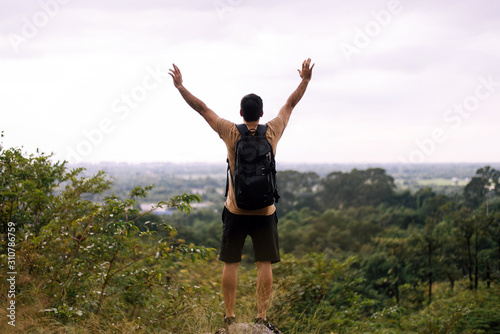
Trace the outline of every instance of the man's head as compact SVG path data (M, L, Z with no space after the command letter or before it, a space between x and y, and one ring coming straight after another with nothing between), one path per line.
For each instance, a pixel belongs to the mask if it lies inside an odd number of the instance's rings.
M243 117L246 122L250 122L257 121L263 114L263 104L262 100L258 95L254 94L248 94L243 97L240 104L241 108L240 113Z

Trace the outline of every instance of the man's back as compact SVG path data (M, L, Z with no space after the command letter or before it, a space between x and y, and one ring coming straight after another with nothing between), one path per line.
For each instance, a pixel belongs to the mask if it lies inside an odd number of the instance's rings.
M242 137L236 126L236 124L219 117L216 122L215 130L226 145L230 171L233 176L234 174L235 158L235 152L236 142ZM232 177L230 178L229 183L228 195L225 204L226 208L233 214L246 215L263 215L267 216L272 214L275 212L275 208L274 204L262 209L254 210L247 210L239 208L236 204ZM278 116L267 123L266 137L272 146L274 155L276 154L277 145L286 127L287 123L281 116Z

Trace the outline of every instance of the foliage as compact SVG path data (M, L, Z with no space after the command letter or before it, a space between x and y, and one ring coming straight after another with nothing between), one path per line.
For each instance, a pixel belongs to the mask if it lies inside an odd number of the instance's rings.
M281 197L277 210L278 215L281 216L293 210L299 210L306 207L315 210L319 209L320 207L319 199L315 194L320 182L320 178L317 173L311 172L302 173L291 170L286 170L278 172L278 185L279 193Z
M323 186L322 197L326 207L333 208L340 208L352 206L356 206L371 205L376 206L382 203L390 201L395 189L394 179L390 176L386 174L384 169L378 168L370 168L366 170L360 170L354 169L349 173L335 172L329 173L322 183Z
M473 177L469 183L464 187L464 195L466 203L470 206L474 208L478 207L481 204L489 197L489 192L492 191L497 195L500 195L500 171L493 169L489 166L487 166L477 170L476 175L478 176Z
M395 192L394 179L381 168L335 172L322 177L314 172L281 171L280 183L282 199L278 205L282 262L274 266L275 287L269 315L286 333L500 333L500 293L498 285L500 278L500 204L497 187L486 193L484 186L498 184L498 171L484 166L464 188L463 196L452 197L438 193L432 188L422 188L415 192ZM5 232L9 222L15 222L16 270L22 274L16 282L19 332L84 333L190 333L213 332L220 326L223 312L220 276L222 265L215 259L213 249L219 247L221 230L220 210L221 196L214 188L222 186L209 177L180 179L159 191L153 186L122 185L117 196L107 172L97 171L93 174L81 168L69 170L65 162L52 162L51 155L39 154L27 155L17 148L5 149L0 146L0 209L1 249L6 248ZM251 322L255 314L255 295L256 275L251 244L247 242L239 274L237 313L240 321ZM198 187L216 201L218 206L194 210L192 204L201 202L201 195L166 195L187 185L186 189ZM150 192L158 202L148 212L140 212L138 203L151 199ZM171 215L149 214L159 207L176 208ZM0 256L4 273L7 256L4 250ZM4 322L0 327L2 333L10 329ZM2 280L0 287L7 292L7 282ZM8 300L4 292L0 299ZM6 317L5 307L0 316Z
M44 154L24 156L21 150L16 148L6 149L0 148L0 233L6 233L8 222L15 221L17 228L28 228L36 233L52 219L55 203L54 191L59 183L67 180L75 174L65 173L65 163L51 163L51 155ZM100 186L108 188L109 184L101 183ZM85 188L85 192L93 192L91 188Z
M279 279L279 302L275 303L276 313L280 313L279 322L286 332L291 331L297 333L322 333L334 330L339 333L348 333L362 329L359 320L369 316L378 306L376 301L369 298L365 280L356 267L356 258L350 258L342 262L327 258L324 254L312 253L299 259L289 256L285 256L282 263L277 266L274 272Z
M112 185L103 171L91 177L81 177L82 168L67 171L64 163L52 163L49 156L44 155L24 157L19 148L1 151L2 205L0 215L1 222L13 222L16 228L17 271L23 274L23 280L18 282L16 301L19 305L34 303L34 298L39 298L40 311L65 323L105 313L109 318L118 320L125 316L132 320L141 314L142 321L155 321L167 328L171 327L172 319L187 306L184 300L192 289L176 280L177 272L187 265L187 261L212 257L213 250L188 244L177 238L175 229L163 222L142 224L140 229L135 222L157 208L164 207L175 208L184 213L191 213L191 203L201 201L200 196L184 194L158 203L148 212L140 213L133 198L144 197L152 187L135 187L130 194L130 198L122 200L115 196L99 196ZM1 254L3 270L7 261L6 252ZM2 249L6 246L6 238L2 238ZM2 280L3 292L7 290Z
M407 333L498 333L500 330L500 312L497 306L500 301L500 292L497 286L495 289L489 291L485 290L475 293L464 289L456 293L451 293L445 289L439 289L437 293L437 297L432 304L419 312L407 315L399 321Z

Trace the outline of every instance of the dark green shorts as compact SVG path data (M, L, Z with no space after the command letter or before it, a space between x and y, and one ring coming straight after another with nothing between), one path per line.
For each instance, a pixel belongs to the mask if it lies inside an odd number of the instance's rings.
M242 251L247 235L251 235L256 262L263 262L268 261L275 263L280 261L277 223L278 221L276 213L269 216L243 215L236 215L232 213L225 207L222 214L223 230L219 260L228 263L236 263L241 261Z

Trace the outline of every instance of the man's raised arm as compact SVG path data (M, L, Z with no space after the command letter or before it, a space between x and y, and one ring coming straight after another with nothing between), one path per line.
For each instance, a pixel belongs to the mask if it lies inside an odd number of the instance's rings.
M179 91L181 95L188 104L203 117L212 128L212 129L216 130L216 123L218 116L216 113L206 106L206 104L190 93L183 85L182 75L178 67L173 63L174 70L170 69L170 75L172 76L174 85Z
M299 74L302 79L301 83L299 85L296 89L290 96L287 100L285 104L281 109L278 116L282 116L287 123L288 121L293 109L296 105L301 99L305 92L308 84L311 79L312 74L312 70L315 64L311 65L311 59L309 58L303 62L302 66L302 70L298 70Z

